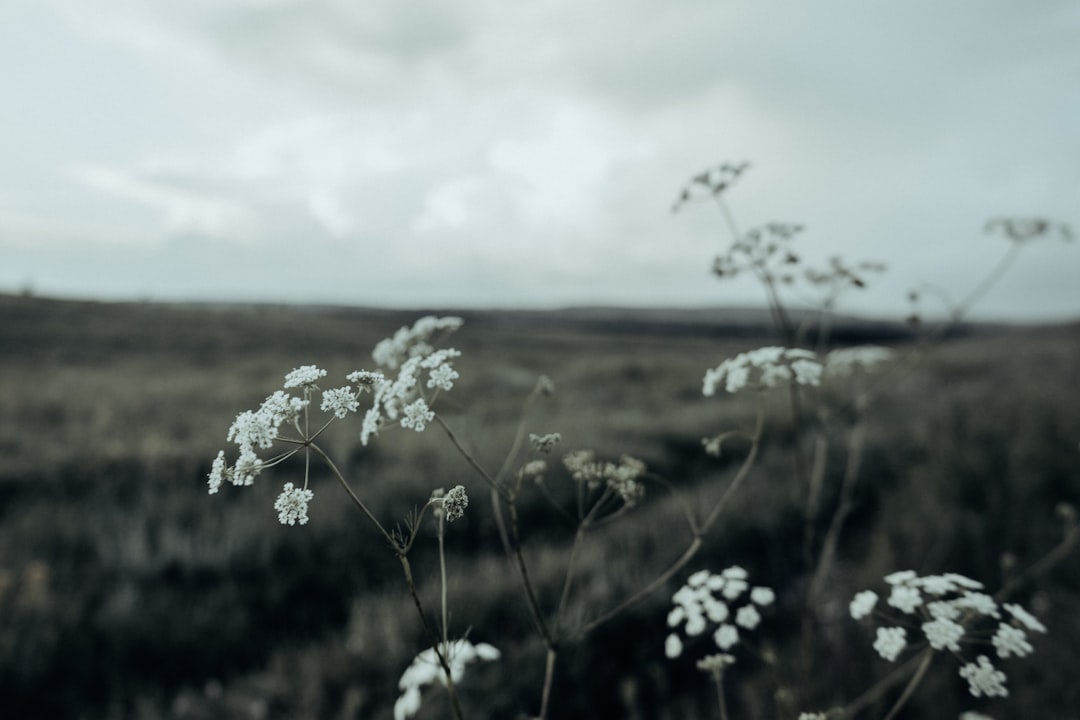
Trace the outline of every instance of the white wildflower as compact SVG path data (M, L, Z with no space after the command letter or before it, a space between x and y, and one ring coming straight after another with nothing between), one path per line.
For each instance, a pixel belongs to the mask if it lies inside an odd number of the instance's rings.
M667 636L665 642L665 656L670 659L678 658L681 654L683 649L682 641L677 634L672 633Z
M893 662L906 645L906 630L901 627L892 627L890 628L878 628L876 635L876 639L873 646L880 656L888 661Z
M970 691L973 696L977 697L984 696L991 697L995 696L1006 697L1008 692L1004 685L1006 677L1002 672L996 670L985 655L979 655L976 663L967 663L959 671L960 676L968 681Z
M760 623L761 617L757 609L752 605L747 605L740 608L737 612L735 620L736 624L744 628L752 630Z
M713 635L713 639L718 648L726 651L739 642L739 634L737 628L733 625L724 623L719 626Z
M394 720L403 720L414 715L421 706L421 688L425 685L439 683L447 686L447 676L434 648L428 648L417 655L401 676L398 686L402 693L394 706ZM467 665L480 660L490 661L498 659L501 655L498 649L486 643L474 644L464 638L451 641L442 647L443 652L450 669L450 677L456 686L463 679Z
M297 387L313 387L319 379L326 376L326 371L313 365L306 365L294 369L286 374L283 387L286 389Z
M772 604L775 599L775 593L771 588L759 586L751 589L750 598L753 603L762 606L767 606Z
M268 415L272 426L276 429L282 422L287 421L291 422L298 418L301 411L309 405L308 401L282 391L277 390L263 402L259 411Z
M1027 640L1026 634L1022 630L1011 625L1001 624L991 640L1000 658L1004 659L1012 655L1019 657L1027 656L1033 652L1033 647Z
M372 407L366 412L361 431L361 445L367 446L371 436L377 434L381 423L381 416L378 407Z
M348 413L357 411L359 404L356 396L350 386L323 391L321 410L332 412L339 419L344 419Z
M959 574L953 573L946 573L944 576L960 587L970 590L982 590L984 586L981 582L975 580Z
M260 411L244 411L239 414L227 432L226 439L235 443L242 448L256 446L263 448L271 447L276 436L277 425L274 421L274 417L270 412Z
M948 649L955 652L959 651L959 640L964 634L964 627L955 621L945 618L938 618L922 625L922 629L931 647L936 650Z
M851 616L854 620L859 620L868 615L872 612L878 600L878 595L869 589L856 594L851 602L849 607Z
M375 371L358 370L350 373L345 378L355 384L360 391L369 390L385 380L383 373Z
M943 601L931 601L924 606L926 610L932 618L937 619L958 620L961 616L961 609L957 604L957 600Z
M404 416L401 421L402 427L409 428L421 433L425 428L427 423L434 419L435 415L428 407L426 402L422 399L418 399L413 402L404 408Z
M460 376L449 364L442 364L430 371L427 387L432 388L439 388L443 390L450 390L453 386L453 381Z
M686 582L686 585L692 588L703 587L711 575L711 573L707 570L700 570L689 576Z
M728 393L735 393L749 385L763 388L774 387L784 382L794 382L804 385L820 385L822 366L813 352L802 349L770 346L743 353L724 361L714 368L707 370L703 382L703 395L712 397L720 386Z
M999 618L1000 614L997 603L991 596L980 592L973 592L967 591L960 597L955 599L951 602L957 607L963 609L969 609L979 614L995 618Z
M224 451L219 451L212 464L212 467L208 477L209 494L214 494L218 492L222 483L225 478L226 462Z
M442 317L426 316L420 318L410 327L402 327L390 338L380 341L373 350L372 357L378 365L392 370L397 368L409 358L430 354L432 350L428 340L437 332L442 331L451 332L461 327L463 320L457 317Z
M278 519L281 524L293 525L297 523L304 526L308 521L307 509L308 504L313 498L313 491L306 489L294 487L293 483L289 482L284 485L283 491L276 500L274 507L279 512Z
M918 578L918 584L926 593L938 596L957 591L957 584L953 581L951 577L942 575L930 575Z
M912 570L895 571L884 578L886 583L892 585L899 585L907 583L917 578L918 577L916 572Z
M242 447L238 458L233 469L231 476L231 480L234 485L241 486L249 486L253 484L254 477L258 475L263 468L263 464L250 447Z
M710 622L717 623L722 623L731 615L727 604L710 596L703 601L703 608L706 616Z
M798 716L798 720L827 720L827 717L825 713L817 712L803 712Z
M1036 618L1019 605L1006 603L1002 606L1012 617L1026 627L1027 629L1046 634L1047 628Z
M687 609L687 617L684 630L688 636L693 637L704 633L707 628L706 619L699 607L691 605L692 609Z
M889 605L898 609L905 613L912 614L918 606L922 605L922 598L918 588L907 586L894 586L894 587L887 601Z

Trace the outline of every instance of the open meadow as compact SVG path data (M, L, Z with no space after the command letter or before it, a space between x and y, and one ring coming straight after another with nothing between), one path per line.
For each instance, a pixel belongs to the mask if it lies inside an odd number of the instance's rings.
M958 574L980 581L991 595L1004 587L1049 630L1029 637L1035 652L999 662L1008 675L1008 697L972 697L953 657L938 657L897 718L955 718L970 710L996 718L1076 718L1080 702L1080 552L1039 563L1068 535L1080 498L1080 325L1017 327L964 326L926 346L905 325L837 321L834 344L884 344L905 360L873 380L874 408L858 425L859 461L845 482L856 412L832 385L820 388L832 432L813 503L792 475L805 448L781 394L772 396L752 467L743 464L752 446L745 433L725 439L720 454L707 453L701 439L755 424L754 396L702 393L705 371L738 353L778 342L761 316L698 312L472 312L452 337L458 379L435 408L440 418L422 433L391 426L361 446L360 421L333 423L318 439L371 513L391 529L438 489L464 485L471 499L464 517L445 528L446 604L451 635L498 647L498 660L473 664L457 689L466 718L535 717L547 678L550 718L792 718L799 712L843 707L910 659L890 663L874 650L874 629L851 619L851 598L897 570ZM91 303L0 295L0 718L391 718L401 677L419 651L432 646L394 554L322 463L311 462L309 523L282 525L273 506L284 483L305 481L302 455L266 470L247 488L227 484L210 496L206 477L239 411L257 408L292 369L313 363L329 372L323 389L340 386L349 372L373 368L372 348L425 313L331 308ZM687 654L665 653L673 595L695 571L740 567L776 594L724 677L727 708L718 709L713 679ZM525 433L562 435L542 479L519 483L513 507L515 536L532 585L527 595L499 536L508 518L493 511L492 491L466 457L496 475L516 437L524 404L544 375L554 391L535 398L521 427ZM613 511L618 518L577 533L573 509L585 491L562 465L563 454L584 448L613 463L626 454L644 463L643 496ZM436 618L441 600L440 557L429 513L409 554L419 602ZM693 559L610 620L604 614L668 569L696 538L686 513L710 507L735 482L742 483L701 540ZM813 608L804 607L815 564L841 506L845 517ZM884 718L905 687L906 676L865 700L856 717ZM429 686L415 718L451 717L444 692ZM559 641L549 645L537 630L534 611L558 615ZM507 464L510 478L527 459L525 450ZM565 580L571 546L574 582Z

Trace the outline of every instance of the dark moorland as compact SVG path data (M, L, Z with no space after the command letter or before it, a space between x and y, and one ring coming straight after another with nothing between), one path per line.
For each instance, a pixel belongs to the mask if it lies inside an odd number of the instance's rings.
M0 295L0 718L390 718L401 672L430 641L419 624L395 558L325 471L313 468L310 524L281 526L272 507L284 481L302 479L303 463L274 467L250 486L207 495L206 474L237 412L256 407L297 365L318 364L334 388L352 370L370 368L372 346L424 312L257 306L185 306L91 303ZM813 685L798 690L811 709L842 705L895 668L872 651L873 632L846 616L850 597L895 570L960 573L984 582L991 593L1050 552L1063 538L1062 510L1080 503L1080 324L1032 327L966 327L925 348L879 383L854 499L823 605L815 609L819 638L812 646ZM526 418L529 433L561 432L559 453L588 447L605 459L632 454L694 506L717 496L747 453L736 441L717 459L702 452L701 438L749 424L753 407L746 396L702 397L703 372L734 353L775 342L759 313L580 310L557 313L469 312L449 344L462 351L459 382L435 408L482 465L497 469L512 441L523 401L543 374L556 388ZM798 598L806 581L803 492L790 477L794 435L780 405L771 415L760 459L693 562L663 589L585 637L567 639L555 677L550 718L704 718L717 716L714 690L689 657L669 662L663 651L671 595L693 570L741 565L778 595L755 643L726 677L731 717L786 717L774 680L800 647ZM365 449L358 444L359 418L332 426L321 440L373 512L391 526L441 487L465 484L473 502L446 537L452 631L499 647L502 660L473 666L460 688L469 718L518 718L537 711L545 656L497 537L486 488L436 425L421 434L390 428ZM1074 718L1080 703L1080 554L1075 553L1026 581L1013 596L1050 628L1029 658L1005 660L1009 699L972 699L951 658L941 657L900 717L953 719L968 709L998 717ZM582 549L569 617L593 618L663 570L688 543L679 503L656 483L627 518L593 534ZM542 605L557 602L571 532L536 491L519 501L524 547ZM918 334L899 325L848 320L837 323L832 341L884 343L904 355L918 346ZM434 538L424 536L413 551L413 564L424 601L436 607L438 573ZM429 689L418 718L449 717L444 696ZM838 500L827 490L812 525L821 538ZM859 717L881 718L900 690L894 688ZM569 483L554 456L550 481L554 493ZM844 445L838 442L827 477L842 473Z

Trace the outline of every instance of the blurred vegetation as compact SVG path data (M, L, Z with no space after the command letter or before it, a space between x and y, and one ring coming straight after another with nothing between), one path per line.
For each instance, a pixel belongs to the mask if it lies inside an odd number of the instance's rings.
M314 476L310 525L282 527L271 506L282 484L303 472L299 466L277 468L251 487L206 495L206 472L236 414L261 402L294 366L318 363L334 378L371 365L373 344L423 313L350 309L85 303L5 296L0 301L0 716L46 718L389 718L400 673L429 641L419 626L394 558L325 473ZM822 707L850 699L891 668L871 650L872 638L846 616L849 598L896 569L965 573L994 589L1052 548L1061 537L1055 507L1080 501L1080 325L975 329L949 339L889 383L873 415L854 514L846 529L824 607L815 692ZM471 313L454 339L461 380L438 408L482 464L497 468L512 438L523 400L541 374L552 377L557 391L529 415L529 432L561 432L564 451L590 447L602 456L634 455L693 501L729 480L743 452L735 443L719 460L703 454L700 438L747 423L753 411L742 397L703 398L703 370L737 352L774 341L763 325L718 314ZM374 513L390 524L427 499L433 488L465 483L474 502L448 535L451 624L503 650L503 661L474 666L460 689L472 717L513 718L537 708L545 651L532 634L520 591L497 542L485 488L437 430L387 432L360 453L357 423L341 423L324 441ZM562 654L553 697L552 717L702 718L715 716L713 690L691 661L663 658L664 619L681 578ZM802 566L803 500L790 481L791 440L782 424L772 424L761 461L690 569L741 564L756 581L777 589L777 608L761 627L763 654L795 652ZM955 718L966 709L1007 716L1073 717L1080 701L1076 647L1080 646L1080 564L1073 557L1024 589L1022 599L1050 629L1030 659L1006 663L1011 698L977 703L951 667L926 682L902 718ZM595 532L581 560L576 611L593 617L654 576L686 545L679 506L657 485L628 521ZM537 497L521 502L526 551L542 602L556 603L570 535ZM768 665L750 656L731 671L729 692L733 717L775 717ZM899 326L848 323L833 334L852 343L866 337L904 349L911 340ZM419 543L413 562L422 593L437 593L434 543ZM442 701L426 702L419 718L443 717Z

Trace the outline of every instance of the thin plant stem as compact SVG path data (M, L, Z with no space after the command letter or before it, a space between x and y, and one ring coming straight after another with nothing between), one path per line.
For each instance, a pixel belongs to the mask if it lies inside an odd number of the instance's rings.
M445 675L446 685L452 711L456 720L463 720L463 715L453 679L448 657L450 646L445 637L445 623L444 627L444 637L440 638L439 632L430 625L417 591L410 564L406 555L399 553L398 558L401 563L410 594L425 631L434 639L433 649Z
M725 694L723 684L723 670L718 670L714 672L714 683L716 688L720 719L723 720L728 720L728 713Z
M540 712L538 716L538 720L545 720L549 711L551 690L553 684L554 672L557 656L557 651L555 647L549 647L547 651L545 666L545 677L542 689Z
M934 651L932 648L927 648L922 654L917 669L906 687L900 697L883 720L893 720L910 698L926 674L933 659Z
M391 546L397 549L398 544L393 537L382 525L374 515L352 489L330 457L317 444L311 443L308 446L315 452L320 455L327 464L332 473L342 486L353 501L366 517L375 527Z
M860 468L866 435L866 424L860 421L851 432L848 445L848 457L842 482L839 506L831 519L808 592L808 604L817 600L821 595L835 556L843 526L853 507L852 497Z
M765 412L764 395L760 394L759 400L758 414L749 452L731 483L703 521L693 532L691 542L675 562L650 582L614 607L582 626L581 633L586 634L617 616L661 588L677 573L696 556L702 545L704 536L717 520L730 499L748 475L757 458L764 427Z

